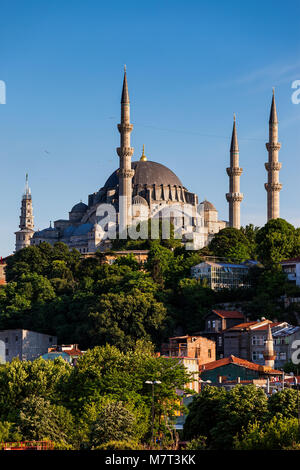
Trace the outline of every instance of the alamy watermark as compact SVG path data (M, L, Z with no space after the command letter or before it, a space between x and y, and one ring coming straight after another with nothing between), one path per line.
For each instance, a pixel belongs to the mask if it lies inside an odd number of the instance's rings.
M292 82L292 84L291 88L296 90L292 93L291 99L293 104L299 104L300 102L300 80L296 80Z
M0 80L0 104L6 104L6 83L2 80Z

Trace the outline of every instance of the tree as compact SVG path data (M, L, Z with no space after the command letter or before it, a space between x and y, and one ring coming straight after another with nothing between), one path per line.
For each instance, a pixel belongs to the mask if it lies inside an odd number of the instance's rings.
M96 312L91 312L90 316L91 324L91 337L94 344L103 344L108 343L113 344L123 350L127 350L133 347L136 341L141 338L150 339L154 340L160 337L161 329L166 316L166 310L163 304L157 301L152 293L144 293L137 289L132 289L129 295L124 293L125 292L104 294L100 297Z
M218 449L232 449L234 436L245 426L253 422L258 421L262 422L267 419L267 414L268 410L267 405L267 397L264 391L254 385L237 385L225 394L225 398L220 405L218 416L218 423L211 431L213 441L212 444L213 448Z
M137 417L132 407L119 401L105 400L100 409L97 417L91 429L90 440L91 446L94 448L110 441L114 441L137 440L141 438L137 423Z
M13 359L11 363L7 363L0 367L0 420L4 420L13 421L19 408L24 399L32 397L36 398L40 397L57 403L61 385L67 378L71 371L71 367L66 362L59 358L52 361L46 361L42 359L38 359L34 361L21 361L18 359Z
M74 432L74 421L70 412L65 408L61 406L53 405L47 400L41 397L30 396L30 397L24 399L21 405L19 413L16 419L16 423L24 440L42 440L47 439L67 446L71 445Z
M200 435L206 436L209 444L211 441L211 430L218 424L219 418L219 409L226 396L226 392L224 388L220 388L211 386L207 386L202 390L200 394L196 395L189 406L189 411L184 424L183 434L185 439L189 440L197 438Z
M251 253L250 246L246 237L242 231L234 228L227 227L221 230L216 234L212 240L209 245L209 249L213 254L214 256L227 259L228 261L237 262L241 262L251 258Z
M287 418L294 418L298 417L298 390L292 389L285 389L270 396L268 403L269 412L271 416L278 415Z
M266 423L257 422L251 423L242 430L242 432L234 437L234 450L283 450L295 448L295 444L300 443L298 420L295 418L284 418L276 416L271 419L271 421Z
M293 255L295 248L295 227L283 219L278 218L269 220L256 234L257 250L258 257L265 266L271 266L278 265L281 261L290 257Z
M225 391L223 388L211 387L205 387L203 392L196 396L189 408L189 412L184 427L184 436L188 439L195 438L200 435L206 436L208 446L213 449L228 450L232 448L234 436L242 430L242 428L253 422L266 420L268 415L267 398L263 390L251 385L244 386L238 385L229 391Z

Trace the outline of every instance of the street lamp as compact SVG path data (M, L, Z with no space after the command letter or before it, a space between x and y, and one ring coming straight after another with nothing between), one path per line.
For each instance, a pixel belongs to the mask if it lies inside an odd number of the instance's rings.
M202 383L203 385L206 384L210 384L212 383L211 380L206 380L206 381L201 379L200 377L199 382L201 384L200 389L201 392L202 390Z
M151 439L153 443L154 435L154 420L155 416L154 399L154 386L162 383L160 382L162 381L155 380L157 381L152 381L148 380L144 383L152 385L152 424Z

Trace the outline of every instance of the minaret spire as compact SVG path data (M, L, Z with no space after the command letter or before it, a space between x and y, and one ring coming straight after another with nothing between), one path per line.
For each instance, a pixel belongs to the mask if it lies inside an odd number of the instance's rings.
M265 364L266 366L274 369L274 367L276 355L274 351L274 345L271 328L269 323L268 327L267 340L266 338L265 348L263 352L263 355L265 360Z
M240 191L240 177L243 170L239 166L239 150L237 134L236 125L236 117L234 113L233 129L231 141L230 152L230 166L226 170L229 177L229 193L226 194L226 198L229 203L229 226L238 229L240 228L240 204L243 199L243 195Z
M275 91L273 87L273 90L271 106L269 122L269 141L266 145L268 152L268 162L264 164L268 174L268 182L264 185L267 192L267 220L275 219L280 217L280 210L279 193L282 188L282 185L279 181L279 174L282 164L278 160L278 155L281 145L278 141L278 121L275 97Z
M117 152L120 159L119 178L119 234L120 238L127 238L127 228L131 222L132 185L132 180L134 173L131 167L131 160L134 150L131 146L130 141L130 135L134 126L130 122L130 104L127 80L126 66L125 65L121 102L121 123L117 126L120 133L120 147L117 148Z
M28 178L28 174L26 174L25 185L25 190L22 197L21 208L20 222L19 226L20 230L15 233L16 237L16 241L15 252L30 245L30 241L34 233L34 221L32 201L31 191L29 187Z

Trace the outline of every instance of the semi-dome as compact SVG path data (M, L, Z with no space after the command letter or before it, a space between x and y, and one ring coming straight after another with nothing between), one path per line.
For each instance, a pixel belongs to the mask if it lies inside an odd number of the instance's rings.
M142 196L138 195L137 195L133 197L133 204L136 205L143 205L148 206L148 204L146 200Z
M183 187L182 183L175 173L165 166L159 163L151 161L146 161L141 160L132 162L132 168L135 171L133 179L133 185L167 185ZM104 188L114 188L118 186L119 182L118 173L117 169L108 179L105 184Z

